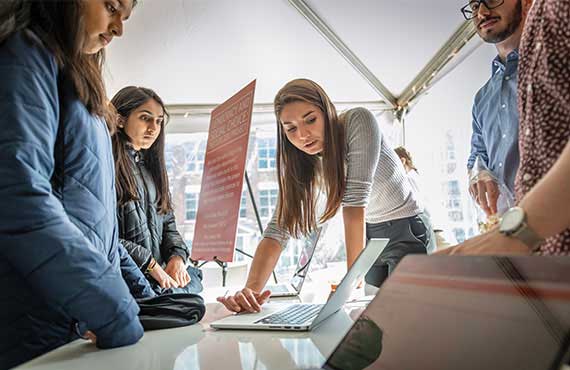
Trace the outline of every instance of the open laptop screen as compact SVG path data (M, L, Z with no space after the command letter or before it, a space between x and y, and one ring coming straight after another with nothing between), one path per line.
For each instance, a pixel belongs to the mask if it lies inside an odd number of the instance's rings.
M358 319L326 362L324 369L382 369L431 370L558 369L561 362L567 354L570 329L570 257L476 257L408 256L400 264L393 275L385 282L378 294Z
M310 234L310 236L305 239L299 258L295 272L290 282L294 289L299 292L308 272L310 264L312 260L317 244L325 226L322 226L315 231Z

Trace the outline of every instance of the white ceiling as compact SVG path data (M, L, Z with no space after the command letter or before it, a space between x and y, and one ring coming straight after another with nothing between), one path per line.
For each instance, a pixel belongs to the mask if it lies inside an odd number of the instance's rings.
M250 81L257 78L256 103L270 103L279 88L290 79L304 77L313 79L323 86L334 101L377 101L381 99L370 86L309 23L287 0L140 0L125 28L125 35L110 45L108 53L107 87L111 95L123 86L135 84L155 89L168 104L214 104L221 103ZM463 4L457 0L435 0L431 1L411 0L306 0L307 4L316 12L373 73L383 83L396 95L400 93L463 21L458 9Z

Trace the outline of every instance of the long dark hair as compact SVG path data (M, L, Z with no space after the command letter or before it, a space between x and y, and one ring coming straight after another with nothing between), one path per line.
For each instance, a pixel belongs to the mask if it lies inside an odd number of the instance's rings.
M114 127L113 116L107 106L107 98L102 73L102 68L104 61L104 49L93 55L84 54L83 47L85 40L85 33L81 8L83 6L81 0L40 1L18 0L0 0L0 43L16 32L27 29L27 34L32 33L39 38L45 47L53 53L60 69L65 77L73 84L79 99L86 107L90 113L105 118L111 131ZM30 35L30 40L34 39Z
M346 186L345 161L345 141L344 126L332 102L323 89L313 81L305 79L298 79L288 82L277 94L274 101L275 114L277 119L277 151L276 155L279 189L279 201L277 205L277 218L278 224L294 236L307 235L317 228L316 204L319 191L324 190L327 195L326 208L318 222L323 222L333 217L339 209ZM309 155L296 148L287 138L280 122L280 116L284 106L297 101L303 101L318 107L324 114L325 119L324 130L324 146L321 155Z
M162 100L157 93L150 89L142 87L129 86L123 88L112 98L111 103L119 115L118 120L126 122L131 114L139 107L152 99L160 105L164 113L164 121L158 137L149 149L145 150L145 166L150 172L156 186L159 213L165 214L173 210L169 190L168 176L166 170L164 150L165 144L165 126L169 118L168 113ZM120 126L112 139L116 173L116 185L117 199L120 206L130 201L139 200L132 161L126 144L131 140Z

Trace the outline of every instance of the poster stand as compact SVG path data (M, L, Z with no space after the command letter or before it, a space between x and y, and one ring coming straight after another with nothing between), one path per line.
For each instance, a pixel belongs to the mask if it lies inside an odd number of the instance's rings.
M263 228L261 220L251 185L248 174L246 169L245 176L246 184L252 205L258 225L259 229L261 235L263 235ZM203 266L209 262L215 262L221 267L222 271L222 287L226 287L226 282L227 276L228 266L227 262L221 261L215 257L214 257L213 261L204 261L200 263L193 261L194 265L199 268ZM235 247L235 251L249 258L253 259L253 256L239 248ZM278 283L275 271L272 271L272 275L274 280L277 285Z
M235 246L239 221L239 211L244 178L245 178L260 232L263 234L263 229L246 168L249 139L253 110L253 105L256 81L254 80L226 101L215 108L211 114L201 187L193 239L191 258L196 261L204 261L198 267L204 266L210 260L222 268L222 286L226 286L228 263L233 261L236 251L250 258L254 257ZM276 276L274 272L273 276L276 281Z

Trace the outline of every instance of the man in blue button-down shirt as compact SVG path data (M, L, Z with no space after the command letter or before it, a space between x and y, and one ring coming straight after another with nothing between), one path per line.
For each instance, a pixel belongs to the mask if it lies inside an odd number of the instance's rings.
M471 142L471 153L466 166L471 174L478 156L478 165L491 172L487 176L478 176L470 187L470 192L488 216L498 212L497 201L500 193L497 182L502 183L514 195L514 183L519 164L518 137L519 126L517 104L517 85L518 49L526 16L533 0L488 0L486 1L472 1L462 9L465 18L472 19L481 38L486 42L495 44L498 54L492 65L492 76L476 95L473 107L473 132Z

